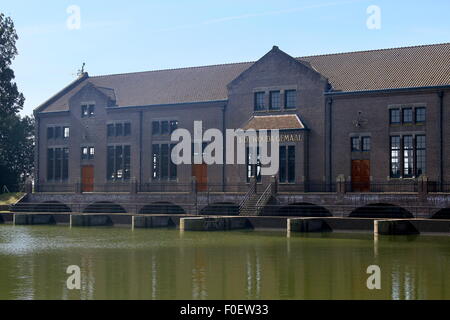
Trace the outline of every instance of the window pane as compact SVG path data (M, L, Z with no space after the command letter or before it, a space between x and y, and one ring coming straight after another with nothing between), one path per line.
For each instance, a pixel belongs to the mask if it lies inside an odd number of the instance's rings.
M94 116L95 110L95 105L89 105L89 117L90 117Z
M107 136L110 137L114 136L115 134L115 128L114 124L108 124L107 127Z
M116 123L115 128L116 133L115 131L116 136L122 136L123 134L123 124L121 123Z
M168 134L169 132L169 125L168 121L162 121L161 124L161 134Z
M265 109L264 101L265 93L263 92L256 92L254 96L254 106L255 110L261 110Z
M363 137L362 140L362 150L365 151L370 151L371 149L371 138L369 137Z
M295 181L295 146L289 146L288 149L288 182L290 183L294 183Z
M422 175L426 173L426 137L424 136L416 136L416 165L417 169L416 175L418 176Z
M122 146L116 146L115 149L115 179L119 180L123 179L123 150Z
M81 150L81 158L84 159L88 159L88 148L86 147L82 147Z
M114 175L115 170L114 166L115 156L115 151L113 146L108 146L107 151L107 179L110 180L114 179L115 177L115 173Z
M159 145L156 145L156 144L152 146L152 178L156 180L160 178L159 170L160 160L160 150Z
M62 132L61 127L55 127L55 138L60 138L62 136Z
M390 109L390 123L392 124L396 124L400 123L400 110L398 109Z
M54 128L52 127L48 127L47 130L47 139L52 139L54 136Z
M354 151L360 151L360 141L359 137L352 137L351 140L351 150Z
M90 147L89 150L89 159L93 159L95 155L95 149L94 147Z
M47 180L53 180L54 176L54 149L48 149L47 158Z
M131 150L130 146L124 146L124 178L125 180L129 180L131 175Z
M403 110L403 122L406 123L412 123L413 121L413 116L412 109L410 108L406 108L404 109Z
M390 156L391 170L391 177L396 178L400 177L400 137L398 136L393 136L389 139L391 139L390 146L391 144L391 152Z
M280 146L279 150L280 150L279 158L280 162L279 177L279 181L283 183L286 182L287 175L286 174L286 146Z
M413 176L413 171L414 173L413 166L413 137L411 136L404 136L403 139L403 150L404 148L403 157L403 172L404 176L409 177Z
M61 178L61 173L62 165L61 160L62 162L61 148L56 148L55 151L55 172L54 176L55 180L60 180Z
M296 97L297 93L296 90L287 90L285 93L285 108L296 108Z
M160 125L159 121L153 121L152 124L152 134L155 135L159 135L160 133Z
M271 91L270 94L270 109L280 109L281 105L280 96L280 91Z
M88 115L88 106L86 105L82 105L81 108L82 111L81 114L82 119L83 117L87 117Z
M422 123L426 121L426 109L424 108L416 108L415 111L415 121L418 123Z
M161 179L168 179L169 152L169 145L165 144L164 144L162 145L161 146Z
M69 138L70 134L70 128L68 127L64 127L63 134L64 138Z
M124 126L124 135L127 136L131 135L131 123L125 123Z
M170 133L173 133L176 129L177 131L178 125L178 121L170 121Z
M64 148L63 151L63 157L62 172L62 176L63 180L67 180L68 178L68 166L69 150L68 148Z
M170 170L170 179L172 180L176 180L177 178L177 165L173 163L170 155L169 154ZM171 144L170 149L170 153L171 153L173 149L176 145L177 144Z

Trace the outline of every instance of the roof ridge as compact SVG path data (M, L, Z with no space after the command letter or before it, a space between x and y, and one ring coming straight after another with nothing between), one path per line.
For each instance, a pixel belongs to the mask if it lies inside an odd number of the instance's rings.
M330 56L339 55L349 54L374 52L385 51L403 49L407 49L425 47L430 47L446 45L450 45L450 42L443 42L445 43L426 44L420 45L416 45L397 47L386 48L378 49L349 51L350 52L341 52L326 54L321 54L313 55L298 57L295 59L300 59L316 57Z
M183 67L177 68L159 69L143 71L129 72L120 73L89 76L89 78L99 78L115 76L121 76L139 74L158 72L169 71L183 70L196 69L237 65L253 63L257 61L246 61L244 62L221 63L217 64L196 66ZM295 57L295 59L300 60L309 58L340 55L359 53L379 52L392 50L403 49L417 48L424 47L430 47L446 45L450 45L450 42L445 42L443 43L427 44L398 47L394 47L388 48L354 51L332 53L326 54L309 55L307 56Z
M247 62L243 62L225 63L208 65L196 66L184 67L176 68L160 69L143 71L129 72L120 73L114 74L107 74L101 75L89 76L89 78L99 78L113 76L134 75L132 74L150 73L154 72L171 71L180 70L195 69L206 68L224 66L236 65L252 63L256 62L254 61L245 61Z

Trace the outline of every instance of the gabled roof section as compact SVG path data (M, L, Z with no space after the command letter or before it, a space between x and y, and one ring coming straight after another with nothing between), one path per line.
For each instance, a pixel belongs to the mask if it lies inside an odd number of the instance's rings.
M310 70L311 72L316 73L320 76L323 76L315 70L311 65L309 62L294 58L278 48L277 46L273 46L273 48L260 59L254 63L246 70L240 74L237 78L230 82L227 86L229 88L232 86L237 84L245 75L252 71L253 68L262 63L264 63L265 60L271 56L276 56L294 62L294 65L298 64L299 65Z
M280 130L305 129L305 126L296 114L292 114L288 115L274 115L254 116L244 125L243 129L246 130L250 129L259 130L271 130L278 129Z
M343 91L343 92L437 86L450 85L450 43L378 50L343 53L295 58L300 63L316 71L328 79L334 91ZM227 85L252 66L254 62L240 63L133 73L89 77L87 73L80 77L35 110L39 112L46 112L67 111L69 98L79 90L85 81L89 81L98 88L107 88L104 93L112 97L112 92L119 107L134 106L165 105L173 104L228 100Z

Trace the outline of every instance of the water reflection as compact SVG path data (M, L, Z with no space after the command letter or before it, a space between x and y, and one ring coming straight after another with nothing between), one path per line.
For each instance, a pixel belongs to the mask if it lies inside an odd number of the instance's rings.
M135 230L104 228L25 227L0 226L0 299L222 299L445 299L450 299L450 237L379 237L374 239L372 235L340 234L301 235L266 232L187 233L181 234L175 230ZM69 265L79 265L82 273L81 291L69 291L66 286L67 275L66 270ZM381 266L382 290L367 290L367 267L374 264Z

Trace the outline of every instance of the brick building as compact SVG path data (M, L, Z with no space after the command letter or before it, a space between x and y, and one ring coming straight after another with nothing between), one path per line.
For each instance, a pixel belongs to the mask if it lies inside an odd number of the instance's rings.
M450 169L445 165L450 157L450 43L421 46L294 58L275 47L256 62L230 64L90 77L85 73L36 109L37 143L35 180L37 186L51 185L62 192L67 185L80 183L84 192L99 191L135 180L147 191L156 186L176 190L192 183L192 175L196 177L199 190L225 191L246 184L259 170L258 165L174 165L170 159L171 143L170 133L177 128L186 128L192 132L194 120L203 120L203 129L217 128L223 131L228 128L280 129L280 170L277 176L280 190L328 189L333 187L337 177L344 179L357 191L368 191L376 186L417 181L422 175L438 185L450 181ZM264 186L272 177L261 177L260 181Z

